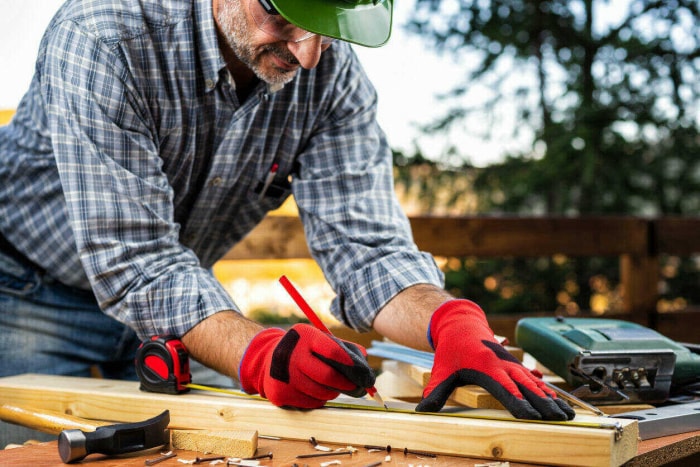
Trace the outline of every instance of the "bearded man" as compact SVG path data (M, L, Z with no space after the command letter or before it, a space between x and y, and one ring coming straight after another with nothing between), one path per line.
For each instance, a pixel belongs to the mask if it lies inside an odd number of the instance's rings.
M285 330L265 327L245 317L210 269L268 213L293 193L311 252L336 294L330 310L342 323L360 332L372 329L398 343L435 352L433 377L417 410L438 411L456 386L475 382L492 392L517 418L571 419L574 412L537 378L503 351L478 304L450 296L443 288L443 277L432 256L415 247L408 222L394 194L390 148L375 118L377 97L350 44L380 47L390 36L393 0L68 0L52 19L41 42L35 73L11 123L0 130L0 350L4 358L0 376L28 372L86 376L94 366L107 378L134 378L134 354L141 341L157 334L180 337L193 359L283 407L319 408L342 392L359 396L375 382L361 346L338 340L304 323Z

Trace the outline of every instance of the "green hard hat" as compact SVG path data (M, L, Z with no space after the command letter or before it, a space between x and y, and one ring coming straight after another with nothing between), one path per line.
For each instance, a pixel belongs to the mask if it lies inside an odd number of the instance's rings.
M369 47L378 47L385 44L390 37L392 21L393 0L262 0L261 3L271 5L289 22L307 31Z

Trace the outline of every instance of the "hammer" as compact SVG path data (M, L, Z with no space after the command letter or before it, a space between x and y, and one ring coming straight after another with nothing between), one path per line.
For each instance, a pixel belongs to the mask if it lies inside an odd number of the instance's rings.
M170 417L168 409L155 417L141 422L131 423L112 424L105 422L88 420L58 412L31 409L3 404L0 408L0 420L29 427L46 433L59 434L58 443L59 454L64 463L78 462L90 454L95 453L114 455L149 449L170 443L168 426Z

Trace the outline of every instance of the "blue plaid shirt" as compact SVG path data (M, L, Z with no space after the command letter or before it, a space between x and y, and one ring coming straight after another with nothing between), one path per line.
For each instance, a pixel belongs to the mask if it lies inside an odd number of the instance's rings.
M155 334L181 335L206 317L222 310L239 310L211 273L210 267L292 192L297 203L310 249L337 295L331 307L334 315L354 329L368 330L378 310L398 292L414 283L442 284L442 276L431 256L416 250L409 225L394 196L390 149L375 119L376 94L348 43L334 43L314 70L301 70L295 80L278 90L261 83L243 103L239 101L217 44L211 0L67 0L50 24L40 46L35 74L11 124L0 129L0 230L19 250L58 281L74 287L93 290L103 311L135 329L142 338ZM279 166L273 187L261 198L256 191L274 164Z

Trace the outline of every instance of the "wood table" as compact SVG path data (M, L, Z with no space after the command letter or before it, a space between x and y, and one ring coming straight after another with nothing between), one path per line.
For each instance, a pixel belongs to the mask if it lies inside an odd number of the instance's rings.
M351 456L343 455L302 459L295 458L300 454L320 453L308 442L289 440L275 440L259 439L257 454L273 453L272 459L260 459L260 466L287 467L296 464L300 467L318 467L324 462L339 460L342 466L368 466L378 462L387 467L396 466L428 466L435 467L487 465L495 461L463 458L441 455L435 458L423 457L411 454L405 455L400 450L391 452L391 461L385 462L387 452L373 452L361 446L354 446L358 451ZM58 453L57 442L53 441L39 444L0 451L0 466L31 466L35 467L66 466L61 461ZM100 455L90 455L78 465L92 465L106 467L144 466L146 460L159 457L164 450L159 449L119 458L110 458ZM193 460L198 457L206 457L208 454L189 451L175 450L177 457L155 464L160 467L188 466L177 460ZM323 445L334 449L345 448L345 446L323 443ZM524 467L527 465L510 462L511 467ZM210 465L209 461L198 465Z
M314 450L310 443L300 441L259 439L257 454L273 453L272 459L262 459L260 466L285 467L294 465L314 467L320 466L322 462L338 459L342 462L342 466L358 467L371 465L376 462L385 460L387 452L371 452L362 446L354 446L358 450L352 457L346 456L321 457L309 459L297 459L296 455L318 452ZM665 465L684 466L700 465L700 431L653 439L640 442L637 456L626 464L625 467L649 467ZM31 466L38 467L65 466L59 458L56 441L37 444L0 451L0 466ZM436 458L419 457L411 454L405 455L399 450L391 452L391 462L381 462L383 467L424 466L436 467L459 466L498 465L496 461L440 455ZM100 455L90 455L78 465L88 465L116 467L143 466L146 460L157 458L163 451L159 449L117 458L110 458ZM177 456L155 465L165 467L184 466L178 459L193 460L207 454L188 451L176 450ZM510 467L523 467L535 465L510 462ZM323 443L329 447L342 449L344 446ZM199 465L210 465L206 462Z

